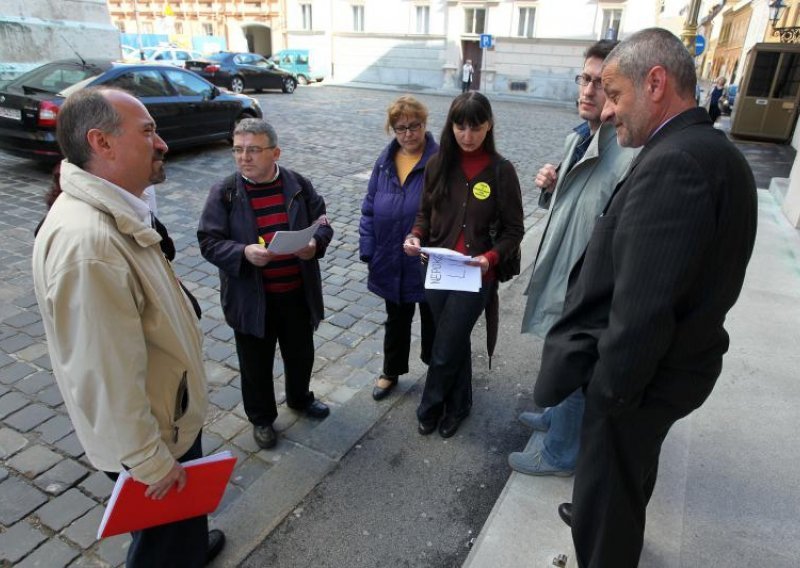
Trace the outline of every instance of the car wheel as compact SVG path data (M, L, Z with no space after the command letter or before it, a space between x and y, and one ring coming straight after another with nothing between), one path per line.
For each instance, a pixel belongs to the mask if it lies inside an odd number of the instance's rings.
M303 75L299 75L298 78L298 84L301 85L307 85L309 82L307 77Z
M237 94L243 92L245 87L244 80L239 76L234 76L231 80L230 90Z
M288 93L289 94L293 93L296 87L297 83L293 78L289 77L285 77L283 81L283 85L282 89L284 93Z

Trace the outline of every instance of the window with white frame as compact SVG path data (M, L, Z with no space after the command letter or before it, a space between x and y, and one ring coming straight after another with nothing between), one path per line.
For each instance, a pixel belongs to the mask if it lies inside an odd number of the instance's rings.
M525 37L530 38L534 37L534 28L535 14L536 10L535 7L519 7L519 17L517 33L518 37Z
M483 8L465 8L465 23L464 32L468 34L483 34L485 30L485 26L486 10Z
M182 34L184 33L183 22L175 22L174 27L175 25L175 33L178 34Z
M419 5L415 7L416 13L416 33L421 34L429 34L430 16L430 6L424 5Z
M312 13L312 3L304 3L300 4L302 21L302 30L313 30Z
M202 32L204 36L213 36L214 34L214 27L213 23L202 23Z
M360 32L364 32L364 7L361 3L352 5L353 27L353 31Z
M620 27L622 16L622 9L603 9L603 20L600 35L601 39L617 39L619 36Z

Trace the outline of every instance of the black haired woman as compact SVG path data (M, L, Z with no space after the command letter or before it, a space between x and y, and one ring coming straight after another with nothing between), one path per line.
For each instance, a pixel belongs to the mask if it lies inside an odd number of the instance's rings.
M514 255L524 234L523 215L519 182L514 167L495 150L492 110L488 98L472 90L453 99L441 136L439 152L430 159L426 168L422 199L413 229L404 242L405 253L412 256L420 255L420 246L448 248L473 257L472 265L481 266L482 284L479 292L426 290L426 299L433 314L436 330L424 391L417 412L419 433L426 436L438 427L441 436L447 438L455 434L460 424L469 413L472 405L471 331L496 286L496 267Z

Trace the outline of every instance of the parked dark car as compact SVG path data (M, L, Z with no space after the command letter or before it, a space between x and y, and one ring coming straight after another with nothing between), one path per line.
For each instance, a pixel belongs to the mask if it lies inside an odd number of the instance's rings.
M186 62L185 68L196 73L216 85L227 88L236 93L240 93L247 89L252 89L259 92L265 89L279 89L286 93L293 93L298 83L296 75L280 68L272 62L260 55L251 53L219 52L202 59L193 60Z
M122 87L139 98L156 121L158 133L173 149L232 137L232 131L237 121L247 117L263 117L259 102L250 97L223 91L191 72L170 65L127 64L102 60L62 60L43 65L0 87L0 148L17 156L53 161L61 158L55 135L55 128L58 112L66 97L74 91L91 86L104 85Z

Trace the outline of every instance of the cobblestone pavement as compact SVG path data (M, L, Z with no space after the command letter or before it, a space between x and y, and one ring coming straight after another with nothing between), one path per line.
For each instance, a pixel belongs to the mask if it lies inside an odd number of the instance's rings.
M383 130L386 106L400 93L322 86L299 88L294 95L259 94L266 118L276 127L282 149L281 163L306 175L325 198L336 234L322 265L326 316L314 338L317 348L312 390L333 409L330 419L315 424L282 407L276 426L283 438L275 452L257 451L243 411L232 330L225 324L218 301L217 270L201 258L195 236L197 221L210 184L234 170L227 144L210 145L168 156L168 180L158 187L159 216L169 229L178 250L174 268L201 303L211 404L204 435L204 451L231 450L240 461L214 522L246 502L263 475L306 445L314 449L311 440L343 416L348 403L370 391L372 382L381 367L383 302L366 290L366 267L358 261L358 224L360 204L374 160L389 139ZM124 561L129 538L125 535L96 542L95 535L112 484L89 464L74 433L52 375L41 322L32 290L30 259L34 227L45 211L42 199L50 178L46 168L0 153L0 192L4 205L0 219L0 483L0 566L118 566ZM559 159L564 133L577 121L572 107L495 101L497 148L515 164L522 182L527 228L541 220L532 179L540 164ZM445 96L418 95L430 108L429 128L437 138L451 98ZM276 362L277 391L283 389L280 360ZM351 445L347 441L337 455L343 455ZM293 478L287 480L287 494L291 494Z

